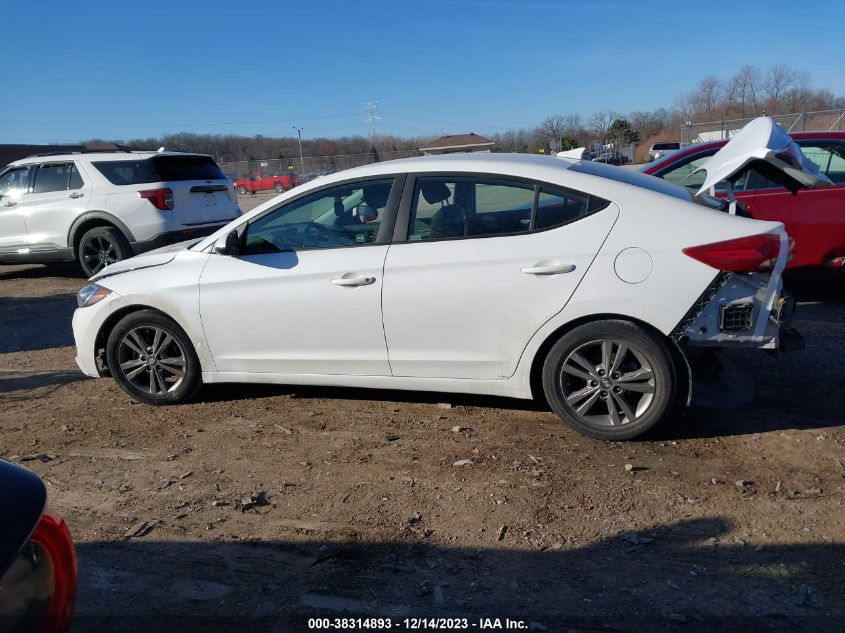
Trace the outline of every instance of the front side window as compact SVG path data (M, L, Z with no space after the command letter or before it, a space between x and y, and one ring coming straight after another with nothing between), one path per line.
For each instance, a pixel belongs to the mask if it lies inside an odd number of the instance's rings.
M370 244L374 243L385 214L387 203L393 184L393 178L382 180L347 184L320 191L283 205L252 222L247 227L244 245L244 254L273 253L305 249L332 248Z
M841 184L845 183L845 144L833 142L829 143L815 143L811 145L806 145L801 147L803 153L808 158L820 166L820 172L828 176L834 184Z
M20 167L7 170L0 177L0 196L13 197L19 196L27 190L29 174L29 167Z
M845 145L835 142L821 142L817 141L805 142L799 144L803 154L819 166L820 173L828 176L834 184L845 184ZM756 189L763 190L785 189L783 184L768 179L759 174Z
M33 193L43 193L69 190L74 171L76 171L73 163L54 163L50 164L42 164L38 166L33 187Z
M557 186L511 181L494 177L438 177L419 177L416 182L410 220L408 241L417 241L521 234L553 228L581 219L608 206L610 202L592 195Z

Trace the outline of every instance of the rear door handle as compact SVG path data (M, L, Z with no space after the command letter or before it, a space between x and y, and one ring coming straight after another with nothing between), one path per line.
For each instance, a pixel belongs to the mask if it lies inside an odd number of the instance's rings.
M538 275L552 275L573 272L577 267L573 264L554 264L552 265L540 265L520 268L521 272L525 274Z
M332 279L331 282L333 285L350 287L370 285L376 282L376 277L366 276L357 276L355 277L344 277Z
M73 199L80 198L84 196L84 193L80 192L76 192L74 193L70 193L68 197Z

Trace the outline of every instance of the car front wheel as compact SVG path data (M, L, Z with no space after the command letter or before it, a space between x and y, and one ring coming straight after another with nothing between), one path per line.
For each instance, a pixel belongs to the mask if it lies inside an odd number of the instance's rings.
M280 193L280 192L284 191L284 188L282 184L277 182L274 186L275 191Z
M241 195L245 195L247 192L246 188L242 185L241 185L237 187L237 192Z
M575 328L560 338L551 349L545 361L542 375L544 392L553 411L573 429L589 437L605 440L629 440L641 435L665 420L674 402L677 380L674 363L666 343L642 327L626 321L606 320L586 324Z
M107 359L110 372L121 388L133 398L152 405L175 404L187 400L199 388L201 380L201 369L196 354L188 336L172 319L152 310L143 310L124 317L112 330L107 343Z

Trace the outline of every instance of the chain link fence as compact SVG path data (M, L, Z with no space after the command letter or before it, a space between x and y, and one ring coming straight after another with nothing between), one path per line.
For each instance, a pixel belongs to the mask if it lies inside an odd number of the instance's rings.
M830 110L776 115L771 117L791 132L812 130L817 131L824 130L829 131L845 129L845 109ZM705 122L682 124L682 145L686 145L717 140L726 140L732 138L748 123L757 117Z
M303 182L315 177L332 173L355 167L373 163L420 155L416 150L401 151L319 156L305 156L301 162L299 158L261 159L226 162L220 162L219 165L224 174L232 180L248 177L253 174L262 176L283 175L294 175Z

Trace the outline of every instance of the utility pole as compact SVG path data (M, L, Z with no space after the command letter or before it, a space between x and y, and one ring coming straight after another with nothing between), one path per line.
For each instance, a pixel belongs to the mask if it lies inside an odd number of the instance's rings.
M364 104L364 109L368 112L367 121L369 128L369 132L371 144L371 149L374 149L377 136L377 124L381 119L381 117L376 116L376 111L379 101L370 101Z
M300 157L300 181L304 174L304 162L302 149L301 136L301 132L304 128L293 126L292 127L296 130L298 134L299 149Z

